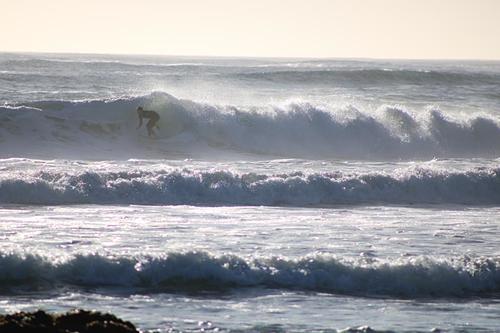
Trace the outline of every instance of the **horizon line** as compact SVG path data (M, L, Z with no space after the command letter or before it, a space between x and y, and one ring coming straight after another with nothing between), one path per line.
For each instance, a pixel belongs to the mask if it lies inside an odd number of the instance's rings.
M385 60L402 61L469 61L492 62L500 62L500 58L496 59L492 58L414 58L384 57L356 57L358 56L348 57L322 56L261 56L239 55L211 55L189 54L171 54L149 53L121 53L93 52L79 51L75 52L65 51L18 51L20 50L8 51L0 50L0 54L44 54L48 55L52 54L69 55L89 55L112 56L132 56L155 57L186 57L197 58L244 59L271 59L320 60L377 60L381 61Z

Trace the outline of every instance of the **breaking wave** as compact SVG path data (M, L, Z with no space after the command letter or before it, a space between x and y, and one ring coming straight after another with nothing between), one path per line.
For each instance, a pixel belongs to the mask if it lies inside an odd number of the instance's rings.
M308 158L343 158L380 160L443 157L500 157L500 122L488 115L473 115L466 117L454 117L433 108L416 114L397 106L382 106L370 113L361 111L352 106L340 107L313 104L306 102L291 102L279 105L241 107L212 105L179 99L165 93L158 92L146 96L113 100L101 100L77 102L59 101L39 101L16 106L0 106L0 157L58 157L99 158L106 156L129 158L142 157L171 157L173 152L192 157L207 155L215 157L222 154L251 154L269 156ZM137 120L135 109L139 104L160 112L160 127L156 140L148 140L143 132L136 130Z
M349 260L323 255L313 255L295 259L277 257L253 259L247 259L233 255L214 256L204 252L173 253L158 256L127 257L123 256L104 256L96 254L78 255L64 259L51 259L33 254L4 253L0 255L0 285L2 289L25 286L46 287L63 286L148 288L159 291L170 290L218 290L232 288L257 287L299 290L363 296L426 297L464 297L500 293L500 258L462 257L445 258L419 257L391 260Z
M136 204L159 205L229 205L314 206L348 204L447 204L496 205L500 204L500 168L482 168L453 172L415 167L397 170L390 175L382 172L362 173L333 172L329 173L310 173L298 172L270 175L251 173L234 173L227 171L159 170L154 171L132 170L112 172L87 170L78 172L44 171L36 171L6 172L0 176L0 203L57 205L62 204Z

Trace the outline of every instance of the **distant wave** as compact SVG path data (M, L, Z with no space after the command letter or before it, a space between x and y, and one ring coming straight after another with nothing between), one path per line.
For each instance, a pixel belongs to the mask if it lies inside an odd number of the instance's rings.
M439 170L416 168L398 170L392 175L381 173L369 173L365 174L334 172L330 173L307 173L297 172L285 174L267 175L251 173L239 174L223 171L208 171L204 172L185 170L148 171L132 170L117 172L95 171L71 172L25 171L17 173L6 172L0 176L0 202L15 204L137 204L160 205L229 205L314 206L347 204L351 205L364 204L445 204L494 205L500 204L500 169L478 169L461 172L450 172Z
M2 65L7 68L14 68L23 69L27 67L55 68L73 66L77 68L87 68L95 70L116 70L122 72L136 73L145 71L166 75L181 71L185 75L198 75L202 73L208 74L213 78L255 80L267 82L294 84L323 83L341 85L399 85L403 84L420 85L476 85L480 84L491 85L500 85L500 73L493 71L468 71L457 68L424 70L404 68L383 68L371 66L361 63L350 62L351 67L338 67L339 61L336 68L327 62L310 61L292 62L288 63L274 62L263 64L257 61L245 64L240 61L231 63L216 62L205 59L205 62L200 62L201 59L187 59L170 63L166 60L159 62L135 62L130 59L117 59L93 58L83 59L61 58L23 58L3 60ZM224 68L224 70L213 73L214 68Z
M174 253L161 256L127 257L123 256L107 257L98 254L78 255L64 260L47 258L32 254L1 253L0 258L0 289L27 286L47 287L62 286L146 288L159 291L172 290L218 290L232 288L261 287L267 288L300 290L364 296L425 297L453 297L486 296L500 292L500 258L477 258L463 257L443 258L419 257L391 260L376 260L369 262L358 260L345 260L330 256L318 255L292 259L278 257L255 259L250 260L233 255L213 256L204 252Z
M59 67L67 69L68 65L80 68L89 68L97 70L101 69L106 70L110 69L124 71L149 71L166 72L171 68L185 69L214 68L232 68L233 66L220 63L205 63L191 59L184 61L178 58L176 62L135 62L132 60L104 59L94 58L84 59L58 58L30 58L26 59L15 59L4 60L1 64L6 67L11 68L35 67L49 68L53 69Z
M352 106L337 108L300 101L278 105L241 107L212 105L179 99L165 93L158 92L146 96L118 99L75 102L63 101L38 101L16 106L0 106L0 157L45 156L63 156L79 152L80 156L93 158L93 154L120 154L131 159L146 151L151 156L161 157L168 156L169 147L175 147L175 151L191 156L208 151L212 154L225 153L245 153L286 157L310 158L403 159L445 157L500 157L500 122L486 115L455 116L433 109L416 114L397 106L382 106L375 112L364 112ZM135 109L140 104L159 112L161 117L158 140L144 142L136 129L137 121Z
M500 84L500 75L496 73L462 72L439 71L433 70L426 71L422 70L384 69L351 69L297 70L275 70L257 71L234 74L234 76L245 79L271 81L277 83L299 84L316 83L344 84L351 85L399 85L403 84L420 85L445 85L449 86L460 85L468 85L487 84L496 85Z

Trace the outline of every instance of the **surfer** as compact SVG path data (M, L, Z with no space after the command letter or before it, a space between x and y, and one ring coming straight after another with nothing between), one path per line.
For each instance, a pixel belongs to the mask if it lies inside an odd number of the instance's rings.
M140 105L137 109L137 111L139 119L139 124L137 128L138 129L142 126L143 122L143 118L145 118L149 119L148 123L146 125L148 132L148 136L151 136L155 134L153 130L154 127L159 128L157 124L160 118L159 114L157 112L149 110L144 110Z

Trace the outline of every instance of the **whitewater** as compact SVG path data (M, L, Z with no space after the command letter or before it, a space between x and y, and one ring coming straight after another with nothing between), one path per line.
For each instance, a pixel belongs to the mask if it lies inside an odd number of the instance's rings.
M166 332L498 332L500 328L500 112L500 62L488 61L433 61L342 59L276 59L1 53L0 58L0 313L40 309L55 311L82 308L113 312L145 331ZM160 119L154 138L148 137L144 126L138 129L137 106L158 112Z

